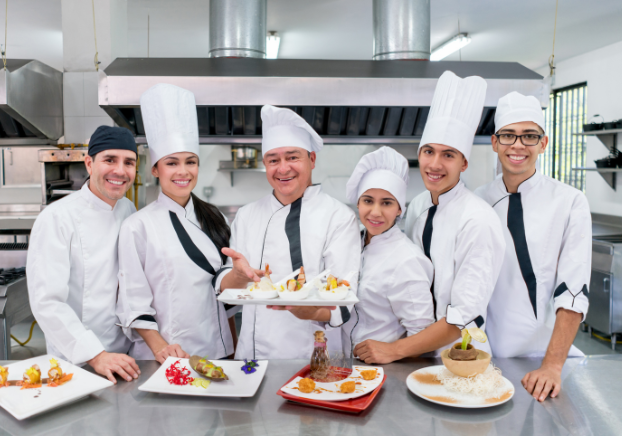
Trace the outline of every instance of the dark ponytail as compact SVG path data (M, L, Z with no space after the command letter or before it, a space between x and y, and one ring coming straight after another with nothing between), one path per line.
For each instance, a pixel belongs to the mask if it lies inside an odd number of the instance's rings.
M200 199L193 193L191 193L196 217L202 229L217 247L223 263L224 264L227 258L221 251L222 248L229 247L231 232L224 217L217 207Z

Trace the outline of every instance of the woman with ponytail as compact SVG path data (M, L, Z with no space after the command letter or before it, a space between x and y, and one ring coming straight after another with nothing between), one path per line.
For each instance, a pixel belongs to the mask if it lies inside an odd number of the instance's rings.
M154 359L162 363L169 357L186 358L192 355L207 356L211 359L224 358L233 354L235 330L229 324L224 306L215 299L220 289L245 286L247 282L260 279L262 273L251 268L245 258L229 248L230 229L226 220L216 207L199 199L191 192L197 183L199 163L198 131L194 95L188 91L171 85L160 84L151 88L141 96L141 108L152 164L152 174L159 179L161 191L157 200L124 221L119 238L119 293L117 313L125 333L134 343L130 354L137 359Z

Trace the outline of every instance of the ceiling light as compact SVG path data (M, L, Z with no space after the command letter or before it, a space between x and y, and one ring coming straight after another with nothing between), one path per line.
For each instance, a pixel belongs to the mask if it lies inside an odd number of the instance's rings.
M266 59L277 59L278 55L279 48L280 42L280 38L276 31L269 31L266 40Z
M431 61L438 61L442 59L459 50L467 45L471 42L471 38L467 34L463 33L455 36L432 51L430 58Z

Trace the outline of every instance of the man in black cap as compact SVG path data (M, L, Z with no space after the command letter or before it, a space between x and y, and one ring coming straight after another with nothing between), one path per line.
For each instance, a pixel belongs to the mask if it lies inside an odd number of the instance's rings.
M133 135L125 128L100 126L91 137L85 164L90 177L80 190L53 203L44 209L38 217L31 232L27 263L28 290L32 312L45 335L48 354L67 360L77 365L88 363L99 373L116 383L114 372L129 382L140 373L134 360L126 354L131 344L118 326L115 314L118 284L118 255L117 251L119 231L122 221L135 211L134 205L123 196L134 182L136 172L137 148Z

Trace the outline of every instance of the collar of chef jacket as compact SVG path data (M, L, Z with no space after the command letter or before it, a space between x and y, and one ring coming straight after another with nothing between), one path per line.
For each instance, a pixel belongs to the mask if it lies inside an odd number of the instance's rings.
M82 187L80 192L82 196L88 203L90 208L98 209L104 211L110 212L115 209L112 207L107 203L98 197L90 190L89 185L90 181L87 181ZM116 202L115 207L120 202Z
M165 194L161 192L158 197L157 202L167 208L167 209L188 220L196 226L201 227L195 214L193 201L191 196L185 207L183 207Z
M439 201L438 208L440 209L453 200L465 187L464 183L460 179L459 182L451 189L443 194L439 195ZM430 208L434 205L432 201L432 193L426 198L426 203L424 211Z
M401 232L398 226L394 224L391 228L379 235L372 237L369 246L373 246L379 244L380 244L394 236L396 232ZM367 231L366 229L362 232L361 245L362 249L366 248L365 247L364 243Z
M518 188L518 193L525 194L529 192L541 181L542 175L538 169L536 169L535 173L529 178L521 183ZM495 180L496 189L494 193L494 197L492 203L493 207L497 203L504 198L512 194L507 191L507 190L501 174L500 173Z
M315 196L321 192L321 184L315 184L306 188L303 194L303 199L306 200ZM273 190L270 203L273 213L287 206L282 204L277 198L274 194Z

